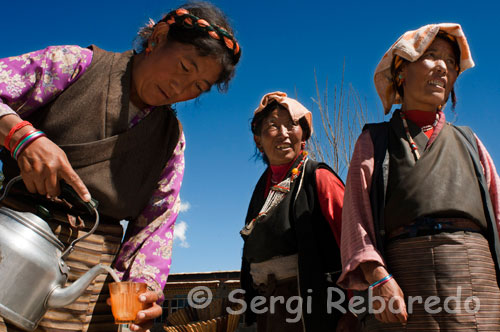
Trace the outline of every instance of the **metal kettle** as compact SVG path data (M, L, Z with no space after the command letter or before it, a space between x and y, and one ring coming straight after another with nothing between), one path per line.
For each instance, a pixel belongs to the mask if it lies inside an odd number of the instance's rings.
M63 259L72 252L76 243L94 232L99 222L99 216L96 208L97 204L89 204L95 215L96 220L94 226L90 232L74 240L65 250L63 244L54 234L47 223L41 217L29 212L18 212L5 207L0 207L0 316L22 329L30 331L35 329L48 308L58 308L73 303L83 292L98 274L108 271L101 265L95 266L68 287L64 287L68 277L69 269ZM21 179L19 175L8 183L0 200L4 199L13 183Z

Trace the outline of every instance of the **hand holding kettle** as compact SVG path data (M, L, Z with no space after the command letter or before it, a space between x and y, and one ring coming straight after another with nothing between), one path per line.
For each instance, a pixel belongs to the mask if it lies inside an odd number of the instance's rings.
M69 162L63 150L46 137L40 137L34 141L29 145L18 155L17 160L23 180L29 192L36 193L49 197L57 197L60 193L59 180L64 180L73 188L83 201L88 202L92 199L88 190ZM0 119L0 141L5 143L5 138L11 134L7 149L12 150L19 140L34 128L30 125L25 126L10 134L11 130L23 120L16 115L6 115Z
M60 308L72 303L79 297L98 274L108 272L108 267L98 264L84 274L80 278L70 285L65 287L68 276L69 269L64 261L65 257L71 253L76 243L91 235L97 228L99 224L99 217L96 200L88 203L83 203L89 211L93 211L95 219L94 226L90 231L76 239L66 248L43 219L33 213L16 211L3 206L0 209L0 269L2 292L0 292L0 316L21 328L29 331L34 330L45 313L50 308ZM15 182L21 179L19 175L7 183L1 196L0 201L4 199ZM69 186L63 188L63 193L75 197Z

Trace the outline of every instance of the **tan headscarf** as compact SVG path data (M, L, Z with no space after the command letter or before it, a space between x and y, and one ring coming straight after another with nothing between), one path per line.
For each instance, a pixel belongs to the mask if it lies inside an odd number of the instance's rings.
M258 113L262 111L269 103L275 100L281 105L288 110L291 117L294 121L297 121L304 116L307 121L311 134L313 133L312 117L312 113L300 103L294 99L287 97L286 93L278 91L270 93L266 94L262 99L258 108L254 112L254 116Z
M394 43L384 55L378 65L375 71L374 81L378 94L382 101L385 114L389 113L393 104L399 104L402 102L400 97L393 85L391 73L391 64L395 55L397 55L406 60L413 62L417 60L433 42L437 34L441 30L456 38L461 53L460 64L460 73L474 66L474 65L466 38L459 24L451 23L443 23L439 24L432 24L424 26L416 30L406 32Z

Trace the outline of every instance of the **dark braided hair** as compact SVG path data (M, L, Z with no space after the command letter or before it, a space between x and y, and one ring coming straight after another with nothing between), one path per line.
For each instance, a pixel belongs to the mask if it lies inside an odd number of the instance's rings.
M172 11L165 15L160 22L170 22L170 26L167 38L176 42L193 45L197 50L200 56L210 56L215 57L222 67L222 71L215 83L220 91L227 91L229 82L234 76L236 64L238 63L241 55L241 50L237 42L234 37L233 31L229 23L227 18L221 10L212 4L205 2L189 2ZM148 39L154 29L155 24L151 20L152 23L140 29L135 43L136 45L135 50L139 53L145 50L148 45ZM193 17L209 24L201 26L193 23ZM213 29L221 36L220 39L216 39L210 33ZM180 12L179 9L185 9L188 13ZM178 19L180 18L186 19L185 22Z

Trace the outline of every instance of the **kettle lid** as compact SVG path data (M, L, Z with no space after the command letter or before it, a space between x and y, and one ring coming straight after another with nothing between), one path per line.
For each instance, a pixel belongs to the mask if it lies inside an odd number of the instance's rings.
M46 221L34 214L29 212L23 212L17 211L4 207L0 207L0 213L6 215L37 233L57 247L62 251L64 247L63 243L56 237L49 226Z

